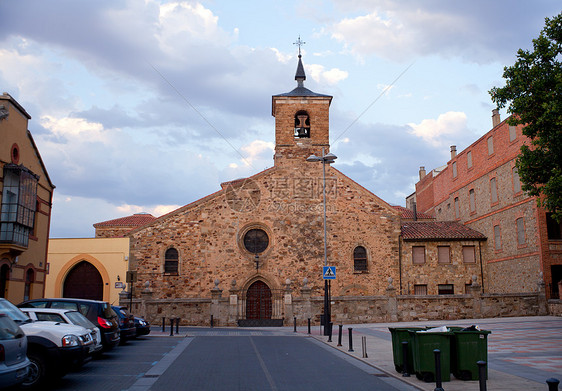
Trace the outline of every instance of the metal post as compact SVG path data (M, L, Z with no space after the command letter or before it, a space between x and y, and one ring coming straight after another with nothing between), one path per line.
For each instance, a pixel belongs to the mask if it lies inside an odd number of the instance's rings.
M214 322L213 315L211 315L210 323L210 327L213 328L214 326Z
M353 330L352 328L348 328L349 340L349 347L348 351L351 352L355 351L353 349L352 330Z
M325 151L322 147L322 156L323 178L323 223L324 235L324 266L328 266L327 257L327 228L326 205L326 169L325 171L326 164ZM330 306L330 300L329 285L328 280L325 280L325 290L324 313L324 326L330 323L331 319Z
M296 334L297 330L297 321L295 316L294 318L294 331Z
M331 321L328 325L329 330L328 331L328 341L326 342L332 342L332 327L333 325Z
M311 334L311 320L312 319L308 318L308 334Z
M442 387L441 368L441 358L440 356L441 352L438 348L433 350L435 357L435 373L436 387L433 391L445 391Z
M368 358L366 347L366 336L362 336L362 357L364 358Z
M342 346L342 334L343 326L341 323L339 326L338 341L337 347L338 345L338 347Z
M485 391L487 390L486 381L486 369L487 363L484 361L478 361L477 363L478 367L479 379L479 386L480 391Z
M547 385L548 383L549 391L556 391L558 390L558 386L560 382L558 379L554 378L550 378L546 380Z
M410 377L409 365L410 365L408 358L408 341L402 341L402 345L403 365L402 376L405 377Z
M178 318L180 317L176 318L176 334L179 334L179 328L180 318Z
M174 334L174 318L170 318L170 336L173 336Z
M166 318L164 317L162 317L162 332L165 332L165 322Z

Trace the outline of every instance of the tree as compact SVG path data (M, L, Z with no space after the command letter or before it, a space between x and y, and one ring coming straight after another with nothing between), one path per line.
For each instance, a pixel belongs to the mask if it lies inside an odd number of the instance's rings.
M499 109L507 106L508 113L513 115L507 120L510 125L524 124L523 132L530 140L530 145L523 145L516 162L523 190L532 196L536 196L538 204L553 213L553 217L558 223L562 222L562 13L550 19L545 18L545 25L538 38L533 39L533 51L518 49L517 60L513 66L504 68L503 78L507 81L505 87L493 87L489 93Z

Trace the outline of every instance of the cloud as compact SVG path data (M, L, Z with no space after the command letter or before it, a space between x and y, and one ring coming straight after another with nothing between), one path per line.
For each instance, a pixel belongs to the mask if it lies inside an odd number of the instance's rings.
M348 77L348 71L343 71L337 68L333 68L327 71L323 65L316 64L305 65L306 73L315 81L319 84L326 85L334 85Z
M437 147L447 145L451 142L452 136L459 136L467 132L467 117L465 113L461 112L449 112L442 114L436 119L424 119L418 124L411 123L407 124L411 127L411 133L421 138L426 142Z
M395 1L348 1L336 0L337 7L349 13L353 10L357 16L347 17L332 24L329 29L333 38L345 45L350 52L360 57L374 54L395 61L408 61L415 57L437 55L445 57L459 57L468 62L476 63L503 62L513 58L514 54L521 44L530 45L531 39L537 36L546 16L553 16L559 13L559 7L553 3L541 3L542 9L551 9L551 14L541 15L535 11L536 7L530 3L518 3L516 8L509 0L503 0L492 2L480 0L459 3L442 0L421 3L415 0Z

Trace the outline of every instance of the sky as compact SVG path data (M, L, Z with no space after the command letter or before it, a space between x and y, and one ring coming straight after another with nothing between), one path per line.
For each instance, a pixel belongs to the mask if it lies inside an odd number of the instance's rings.
M274 119L271 115L271 96L291 91L297 86L294 79L298 58L297 37L306 43L300 48L307 78L304 86L315 92L333 96L330 115L330 150L339 157L333 166L392 205L405 205L405 197L414 192L420 165L429 171L449 161L451 144L460 152L492 128L492 103L488 91L495 86L504 86L503 68L515 64L517 49L532 49L532 40L540 35L545 19L561 13L560 0L480 0L462 1L440 0L259 0L170 1L158 0L0 0L0 88L14 97L32 117L28 125L55 187L50 234L52 238L94 237L94 223L144 212L158 217L220 189L221 182L250 176L273 165Z

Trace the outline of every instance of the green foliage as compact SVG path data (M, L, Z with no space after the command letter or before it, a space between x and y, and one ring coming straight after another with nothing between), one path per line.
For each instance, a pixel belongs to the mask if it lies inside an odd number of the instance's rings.
M505 67L503 75L507 85L501 88L495 87L490 90L491 99L500 108L507 107L508 113L512 114L508 121L510 125L524 124L523 132L530 140L529 145L524 145L516 162L524 191L533 196L537 196L539 205L552 212L554 217L558 222L562 222L562 13L554 17L545 19L545 25L538 38L533 40L533 51L518 49L517 60L513 66Z

